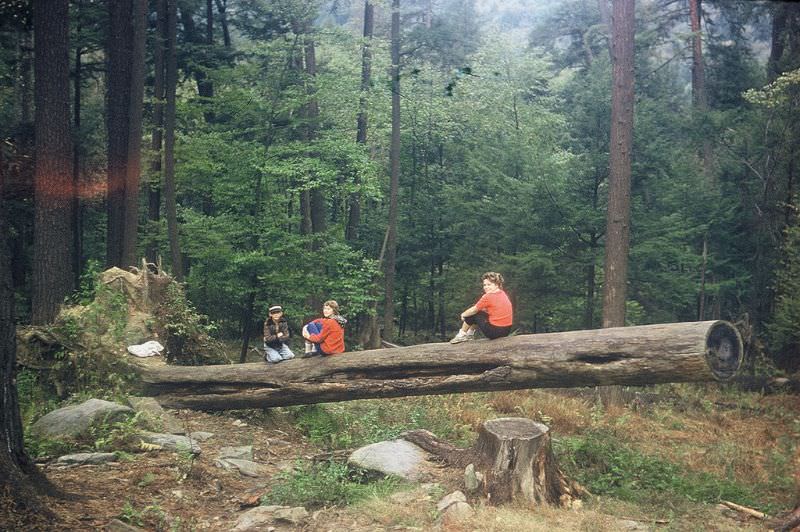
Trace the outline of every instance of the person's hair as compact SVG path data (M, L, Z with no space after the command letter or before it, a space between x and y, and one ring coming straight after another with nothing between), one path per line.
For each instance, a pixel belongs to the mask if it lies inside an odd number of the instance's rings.
M486 272L481 276L481 281L488 280L497 285L501 290L504 285L504 280L503 276L499 273L495 272Z
M323 306L327 306L331 307L336 315L340 314L339 306L337 302L334 300L329 300L324 302Z

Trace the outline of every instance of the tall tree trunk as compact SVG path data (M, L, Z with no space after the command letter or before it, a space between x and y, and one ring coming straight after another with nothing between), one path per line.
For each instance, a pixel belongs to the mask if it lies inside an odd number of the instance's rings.
M178 281L183 281L183 269L180 249L177 217L174 146L175 142L177 68L176 51L177 46L176 39L177 11L176 0L167 0L167 37L166 50L165 93L166 101L164 121L165 126L164 135L164 179L165 211L173 274Z
M585 267L586 289L586 297L584 307L584 329L590 329L593 327L594 319L594 301L596 285L595 284L596 268L594 260L594 250L591 250L591 262Z
M701 27L702 11L701 0L689 0L690 26L692 34L692 87L693 103L695 114L695 123L700 127L706 123L705 114L707 110L707 95L705 85L705 77L702 47L702 38ZM705 183L709 186L713 184L712 167L712 147L707 135L701 132L702 146L699 154ZM702 249L702 267L700 283L700 292L698 296L698 320L702 320L705 312L705 280L708 252L708 236L706 232L703 236Z
M106 266L122 266L125 216L125 190L128 149L130 98L131 91L130 84L131 52L129 47L133 39L131 26L132 0L120 0L108 3L109 11L109 27L107 41L106 108L107 146L107 194L106 203L107 211Z
M359 102L359 112L357 120L357 134L356 142L365 147L367 138L368 117L367 112L367 99L370 87L371 73L371 43L374 25L374 7L369 0L365 0L364 7L364 17L362 51L362 69ZM345 236L346 240L352 242L357 240L361 216L361 193L357 190L349 196L348 219ZM355 184L357 188L360 184L360 181L357 176Z
M612 106L610 136L609 192L607 218L605 260L605 276L603 310L603 328L625 326L625 309L630 227L631 157L633 131L635 0L613 0L611 53L612 59ZM607 405L619 405L622 401L621 389L615 386L599 388L600 400Z
M774 81L783 70L781 63L783 58L785 46L785 37L784 33L786 27L788 11L788 6L782 2L773 4L771 36L771 47L767 65L768 82Z
M227 14L227 0L216 0L217 9L220 16L220 23L222 28L223 34L223 43L226 49L231 47L231 41L226 12Z
M73 260L73 229L74 189L71 160L69 62L68 34L69 29L67 0L34 1L34 29L35 47L34 70L35 82L34 89L35 111L34 240L32 290L32 321L36 324L49 323L55 318L64 299L74 289Z
M34 515L44 511L31 484L31 477L41 478L35 466L26 453L24 446L22 421L21 421L15 375L17 367L16 352L16 332L14 312L14 291L12 275L12 258L8 239L10 231L7 223L4 193L7 176L5 172L6 167L0 149L0 495L3 499L4 508L0 508L0 528L5 525L5 513L21 515ZM51 18L51 23L66 25L66 0L62 2L49 2L36 11L37 15L52 12L52 4L63 4L63 19ZM40 46L46 46L46 42L37 40ZM58 34L56 38L67 37Z
M706 104L705 78L702 49L701 18L701 0L689 0L690 24L692 35L692 90L694 106L698 109L706 109Z
M316 141L319 116L319 109L316 94L316 62L315 43L313 37L308 36L304 45L305 63L305 71L307 78L307 91L310 97L306 107L305 114L307 122L306 129L307 140L311 142ZM316 234L325 232L327 228L327 215L326 200L321 188L316 187L310 190L310 212L312 233ZM310 24L307 29L310 31ZM315 246L318 245L315 239Z
M437 270L438 276L438 294L439 312L437 320L438 320L438 334L443 341L446 337L446 317L445 282L443 271L443 265L444 265L442 245L441 240L438 244L439 250Z
M242 337L242 343L240 352L239 363L245 363L252 333L252 325L254 313L255 291L255 286L256 284L252 278L248 284L249 289L246 302L243 308L241 319Z
M603 327L615 327L624 326L630 225L631 160L634 101L634 33L635 29L634 0L614 0L612 18L612 104L609 177L610 182L608 203L605 260L605 277L603 311Z
M160 220L162 155L164 116L165 57L165 43L168 38L167 31L167 11L166 0L156 0L156 29L153 44L154 70L153 103L153 129L151 139L151 149L153 153L150 166L151 177L148 192L148 218L152 232L156 231L155 227ZM148 244L146 254L148 261L156 263L159 251L155 235L151 235L151 240Z
M391 39L391 74L392 100L392 127L390 149L390 182L386 253L384 263L385 292L384 305L384 337L390 341L394 335L394 293L397 239L398 209L400 158L400 15L400 0L392 0Z
M186 41L201 46L210 44L207 41L208 29L203 35L198 31L193 18L193 13L192 9L197 7L186 0L180 2L180 15ZM190 68L197 85L197 90L203 104L209 104L214 92L213 89L213 82L209 80L203 67L207 65L201 65L200 69L196 67ZM205 109L203 113L205 121L209 123L214 121L214 113L209 109ZM214 23L207 20L207 26ZM212 40L213 38L213 25L212 27Z
M79 45L75 47L75 69L73 89L73 131L72 172L73 186L75 193L73 199L73 259L72 266L75 286L79 286L82 267L82 241L83 237L81 197L80 193L81 185L81 165L82 167L80 134L81 124L82 81L82 49ZM76 31L79 37L82 31L80 20L82 3L77 1L77 22Z
M133 0L131 15L131 42L129 95L128 110L128 139L126 160L123 240L122 259L121 265L125 267L136 265L138 261L136 248L138 232L139 196L141 165L142 115L143 110L145 49L146 33L147 0Z

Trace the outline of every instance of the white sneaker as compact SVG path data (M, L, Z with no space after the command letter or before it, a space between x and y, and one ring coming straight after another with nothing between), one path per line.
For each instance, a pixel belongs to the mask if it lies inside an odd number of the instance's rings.
M462 332L464 331L459 331L455 337L451 339L449 343L456 344L472 340L474 339L474 334L466 333Z

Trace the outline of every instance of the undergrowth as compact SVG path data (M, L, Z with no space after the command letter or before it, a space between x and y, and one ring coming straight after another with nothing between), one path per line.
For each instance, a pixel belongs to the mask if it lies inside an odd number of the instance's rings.
M346 403L306 405L289 409L296 425L314 444L331 449L344 449L396 438L406 430L422 428L432 431L439 436L458 443L466 443L472 436L472 426L465 424L449 405L448 400L434 396L409 399L387 400L369 400Z
M298 462L292 471L281 473L274 479L271 490L262 500L262 504L274 504L313 507L320 507L333 505L344 506L372 497L379 497L387 495L402 486L402 481L391 476L373 482L365 471L338 462L330 461L313 464L306 462Z
M773 502L765 492L765 486L747 485L723 476L691 471L680 465L664 459L645 454L621 441L610 431L600 429L590 431L581 436L564 437L553 442L559 462L566 474L580 482L594 495L603 495L638 504L646 504L655 500L668 501L670 506L677 507L692 503L714 504L724 500L736 501L740 504L770 510Z

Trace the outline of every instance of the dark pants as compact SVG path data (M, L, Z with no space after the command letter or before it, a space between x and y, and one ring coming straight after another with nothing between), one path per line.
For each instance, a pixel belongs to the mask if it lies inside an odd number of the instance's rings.
M493 325L489 322L488 315L485 311L480 311L473 316L469 316L464 319L465 323L472 325L476 325L488 339L495 339L508 336L510 334L512 326L499 326Z

